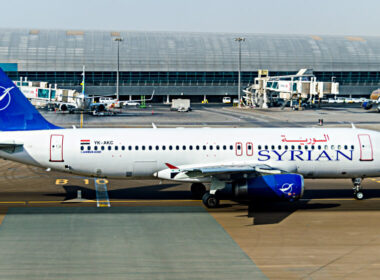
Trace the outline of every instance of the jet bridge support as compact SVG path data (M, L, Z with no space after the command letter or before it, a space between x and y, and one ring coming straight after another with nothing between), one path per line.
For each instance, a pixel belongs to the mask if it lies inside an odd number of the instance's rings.
M258 75L253 84L243 91L247 94L244 97L244 105L251 107L267 108L271 106L280 105L286 106L289 102L294 109L299 109L307 106L311 107L327 94L331 94L335 95L339 94L339 83L333 82L319 82L311 69L300 69L296 75L274 76L269 76L268 70L259 70Z

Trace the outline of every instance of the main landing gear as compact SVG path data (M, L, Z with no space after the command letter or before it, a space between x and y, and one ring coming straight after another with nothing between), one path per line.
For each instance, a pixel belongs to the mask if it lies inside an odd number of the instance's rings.
M362 200L364 197L364 193L363 195L361 183L362 183L362 178L352 178L353 188L354 194L354 198L358 200Z
M203 204L208 208L217 208L219 205L220 200L219 199L216 195L216 190L210 190L210 192L206 191L206 188L204 184L200 183L193 183L191 186L191 190L193 199L202 199Z
M193 199L202 199L204 195L206 192L206 188L204 184L200 183L193 183L191 186L191 191Z
M217 208L219 205L220 200L217 198L216 194L211 194L210 192L206 192L203 196L202 200L204 204L207 208Z

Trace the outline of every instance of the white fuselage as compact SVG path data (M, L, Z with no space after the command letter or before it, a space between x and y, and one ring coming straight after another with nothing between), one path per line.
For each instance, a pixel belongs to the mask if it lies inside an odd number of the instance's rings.
M250 164L255 165L262 164L289 172L298 173L307 178L347 178L380 176L380 133L375 131L345 128L227 128L125 129L105 129L69 129L9 132L0 132L0 142L10 142L23 145L21 149L12 153L0 150L0 157L36 166L88 176L115 178L126 178L157 177L169 180L163 171L168 169L167 163L177 167L194 167ZM204 181L209 179L183 178L183 181Z

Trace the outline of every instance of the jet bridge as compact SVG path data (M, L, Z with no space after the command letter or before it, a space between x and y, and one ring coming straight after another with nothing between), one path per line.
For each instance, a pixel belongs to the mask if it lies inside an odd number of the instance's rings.
M254 107L267 108L276 104L280 104L284 106L289 103L294 109L298 108L302 108L307 105L311 105L319 102L327 94L339 95L339 83L333 82L318 82L311 69L300 69L296 75L274 76L269 76L269 70L259 70L258 75L254 83L243 91L247 94L243 97L245 106Z

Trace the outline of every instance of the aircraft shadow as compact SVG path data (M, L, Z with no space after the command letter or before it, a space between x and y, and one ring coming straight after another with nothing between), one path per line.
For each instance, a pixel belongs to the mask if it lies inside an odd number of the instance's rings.
M255 203L250 203L248 206L248 217L252 217L253 221L252 225L262 225L275 224L279 223L285 219L293 213L298 210L320 210L339 207L341 205L338 203L315 203L309 204L309 201L299 201L295 202L277 202Z
M303 197L305 199L322 199L331 198L329 199L338 198L336 199L343 198L353 198L353 190L349 188L345 189L335 189L313 190L305 190ZM363 192L365 196L365 198L379 198L380 196L380 189L366 189L364 186Z

